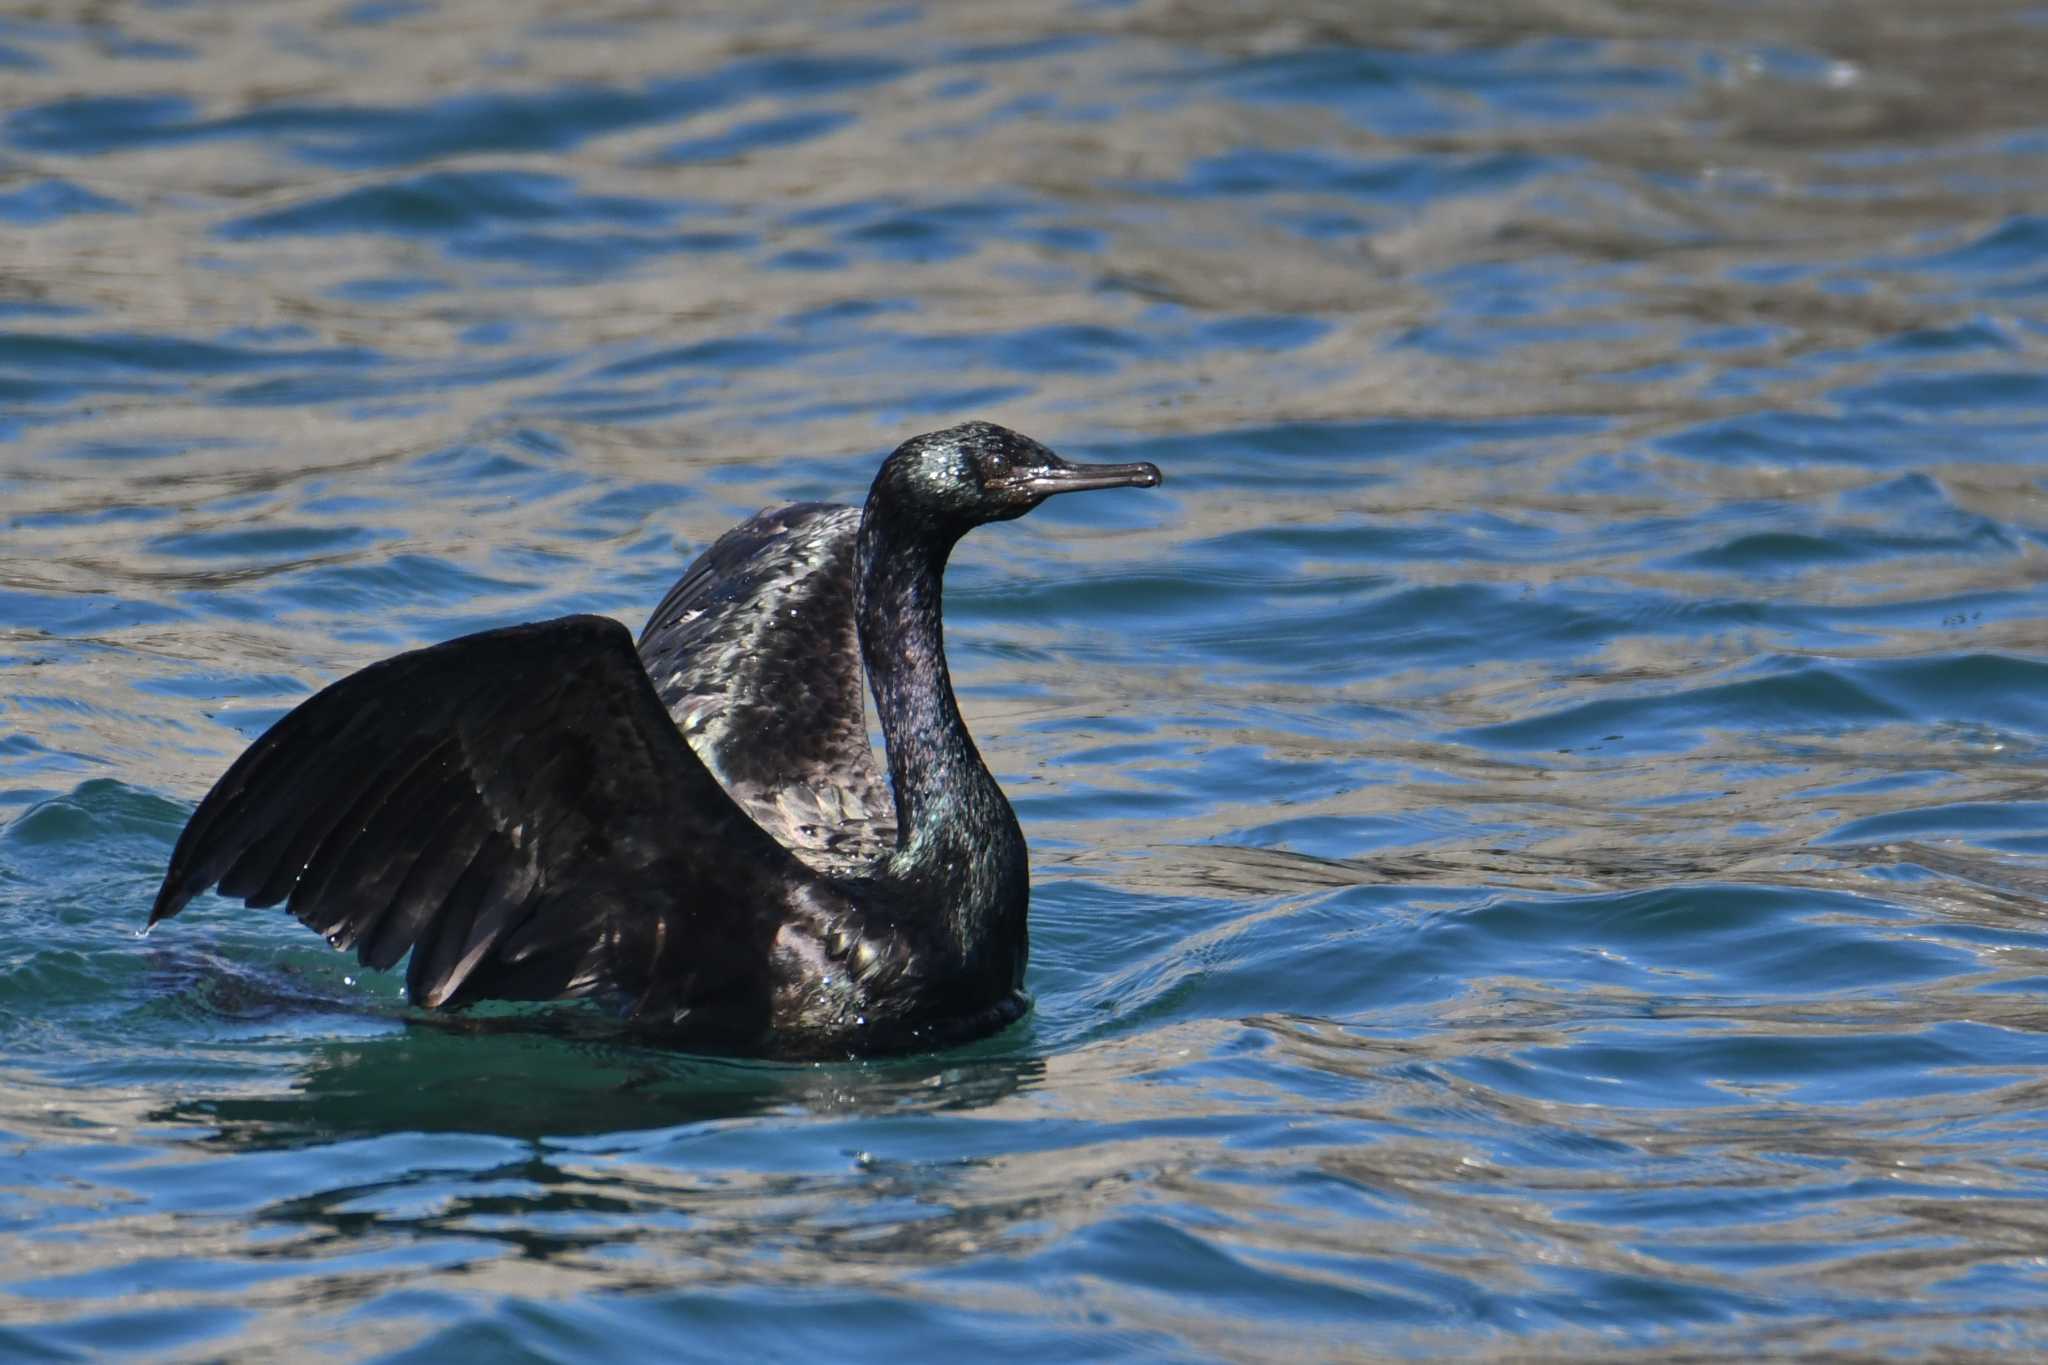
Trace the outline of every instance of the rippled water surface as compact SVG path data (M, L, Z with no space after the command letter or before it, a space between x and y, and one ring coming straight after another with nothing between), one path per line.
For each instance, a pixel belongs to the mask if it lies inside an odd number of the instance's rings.
M0 31L0 1356L475 1359L863 1356L1266 1358L2014 1353L2048 1349L2048 367L2048 11L2031 4L1394 4L752 5L673 18L641 4L307 2L17 6ZM284 916L207 899L145 940L136 934L182 820L246 740L321 683L404 646L574 610L639 621L692 553L762 504L855 496L898 439L974 416L1006 422L1079 457L1156 460L1165 488L1063 501L965 542L949 581L950 643L970 722L1017 803L1034 852L1034 1016L983 1045L892 1062L791 1068L668 1056L494 1012L432 1019Z

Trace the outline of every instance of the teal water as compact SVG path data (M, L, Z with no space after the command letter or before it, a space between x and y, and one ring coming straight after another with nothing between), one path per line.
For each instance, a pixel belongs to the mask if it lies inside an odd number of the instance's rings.
M669 18L644 5L287 2L257 6L113 4L0 21L0 1318L0 1358L560 1360L734 1357L1165 1359L2002 1356L2048 1350L2048 308L2048 12L2023 4L1433 6L767 4ZM639 622L688 558L734 520L773 501L853 498L898 439L974 416L1006 422L1078 457L1156 460L1165 488L1062 502L966 541L949 580L949 641L969 720L1016 802L1034 852L1032 1017L959 1052L859 1065L779 1067L661 1054L503 1010L437 1021L284 917L207 899L145 939L137 931L183 819L242 745L316 686L400 647L574 610Z

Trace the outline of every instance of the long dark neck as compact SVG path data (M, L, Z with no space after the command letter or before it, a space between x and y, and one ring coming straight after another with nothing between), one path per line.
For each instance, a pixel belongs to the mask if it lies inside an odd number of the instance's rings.
M856 595L861 646L885 740L898 824L898 845L883 871L895 892L942 915L962 955L992 964L1015 957L1014 970L1020 972L1028 883L1027 851L1013 810L981 758L960 714L944 657L940 586L951 543L904 524L883 498L871 500L863 516L856 556Z

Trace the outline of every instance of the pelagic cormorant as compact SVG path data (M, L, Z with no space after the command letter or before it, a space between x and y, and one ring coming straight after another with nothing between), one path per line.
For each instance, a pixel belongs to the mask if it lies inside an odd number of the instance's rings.
M1153 464L1075 465L1008 429L977 422L909 439L883 462L863 508L804 503L764 512L727 533L698 558L657 606L638 644L612 619L578 615L471 635L377 662L308 698L255 742L211 789L181 834L149 919L154 926L211 886L254 907L279 905L369 966L388 969L411 951L406 987L414 1003L443 1008L481 1000L609 996L629 1019L688 1047L761 1056L841 1057L942 1045L990 1033L1023 1014L1029 884L1025 842L1011 806L979 755L958 711L942 648L941 579L952 545L972 527L1022 515L1056 492L1159 484ZM863 660L887 747L889 787L875 768L863 713Z

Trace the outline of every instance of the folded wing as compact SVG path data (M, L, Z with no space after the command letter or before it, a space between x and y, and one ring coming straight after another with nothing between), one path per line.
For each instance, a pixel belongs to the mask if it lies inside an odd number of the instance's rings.
M726 533L694 562L654 611L639 641L641 660L680 731L747 812L776 838L821 870L847 872L891 849L895 839L894 803L875 763L865 721L865 679L855 622L853 556L861 512L853 507L800 503L762 513Z
M766 1009L768 947L793 892L815 880L739 809L678 735L640 664L626 629L610 619L581 616L473 635L377 663L321 691L284 717L235 763L202 802L179 840L149 922L171 917L210 885L255 907L284 903L296 917L373 968L390 968L409 951L408 992L421 1005L618 993L632 1010L728 1014L737 1028Z

